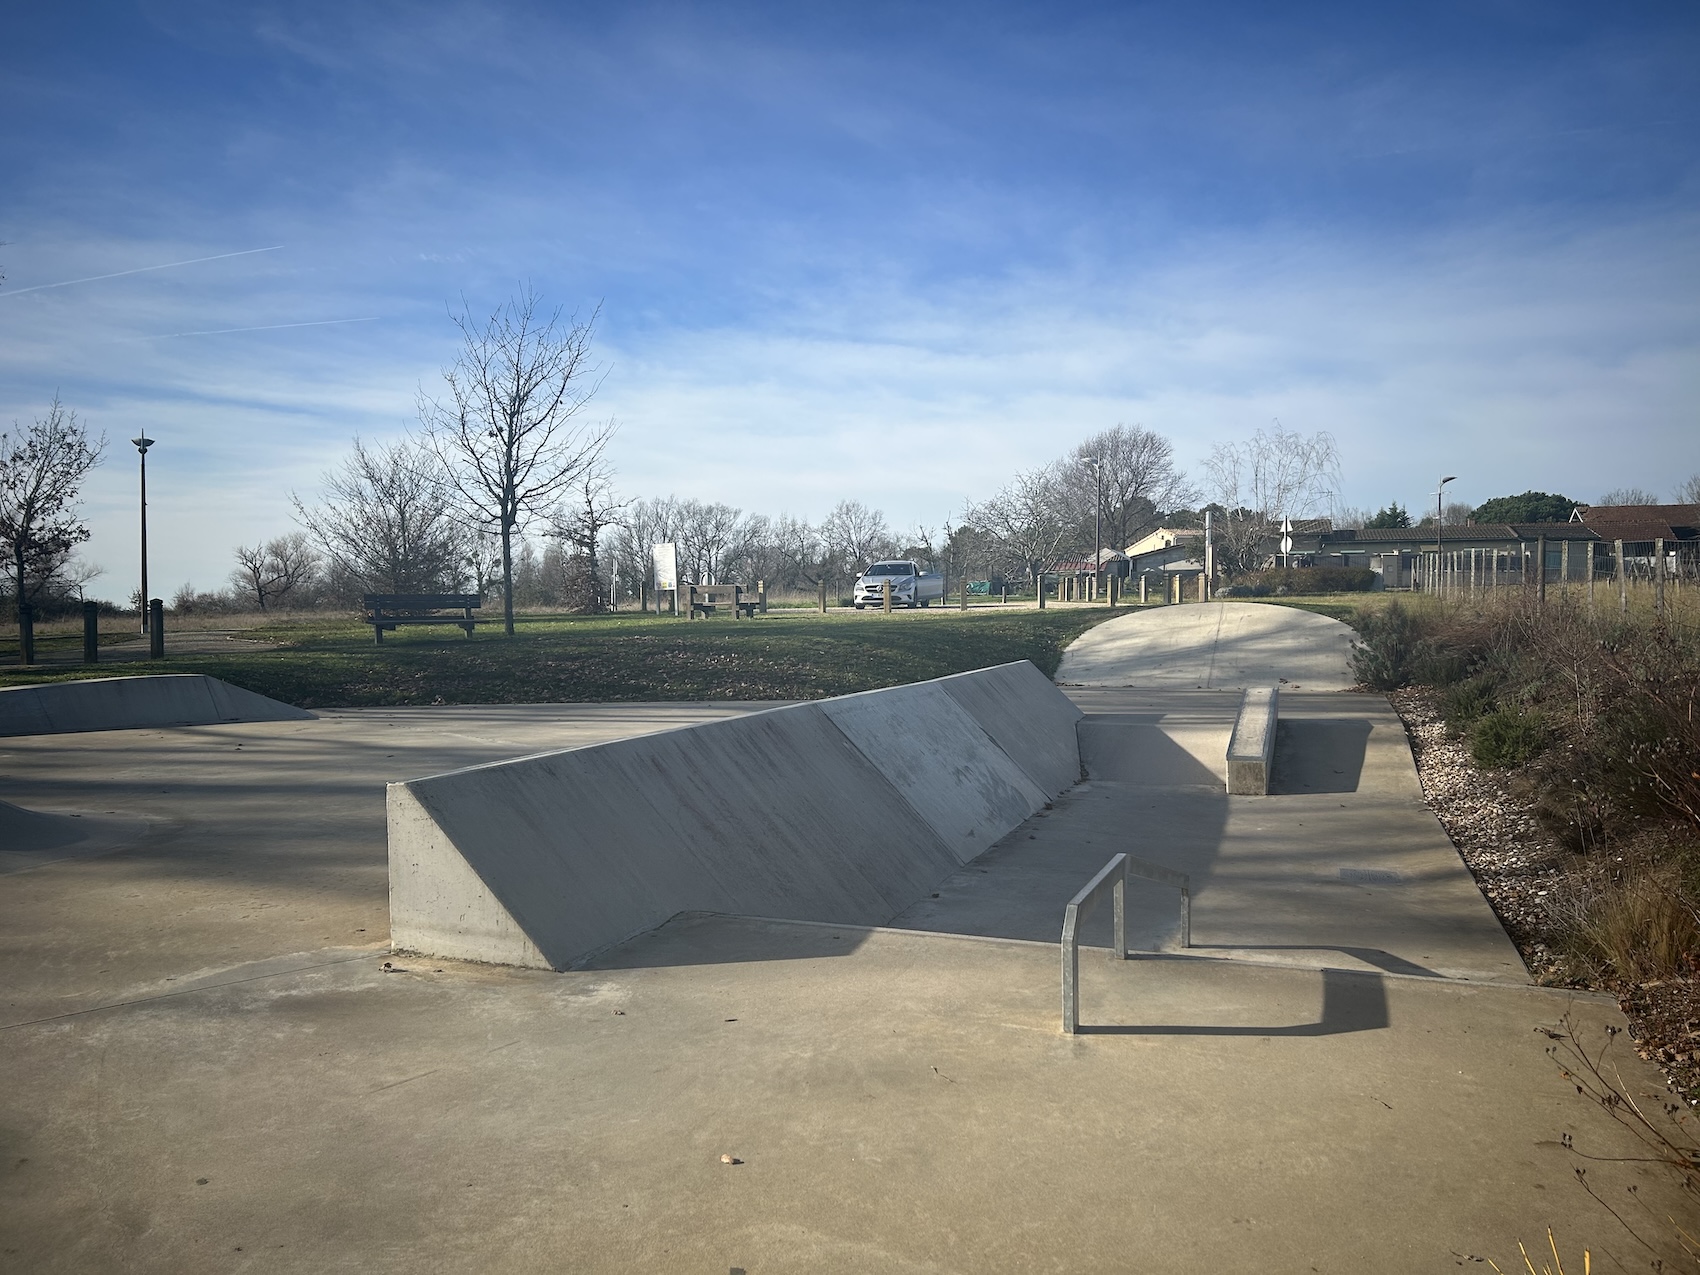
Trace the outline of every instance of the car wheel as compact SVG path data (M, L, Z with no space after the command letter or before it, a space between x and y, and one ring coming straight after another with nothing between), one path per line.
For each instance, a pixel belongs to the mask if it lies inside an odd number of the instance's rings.
M862 610L865 604L859 603L854 603L854 609L858 610Z

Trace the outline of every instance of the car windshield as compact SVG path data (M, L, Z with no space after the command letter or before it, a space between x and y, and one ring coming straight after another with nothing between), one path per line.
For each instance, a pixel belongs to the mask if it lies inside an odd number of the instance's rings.
M866 574L870 576L907 576L913 574L913 569L909 563L878 563L870 567Z

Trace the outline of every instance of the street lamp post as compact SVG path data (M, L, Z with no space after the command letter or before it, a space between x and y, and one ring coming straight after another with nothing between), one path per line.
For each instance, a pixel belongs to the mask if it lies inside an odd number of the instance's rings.
M1444 567L1443 563L1444 551L1443 543L1444 531L1443 510L1442 506L1444 489L1447 484L1456 480L1456 476L1446 476L1441 479L1436 492L1437 504L1436 526L1437 534L1436 586L1443 577Z
M140 458L140 528L141 572L140 593L141 629L145 634L149 629L148 567L146 501L146 453L155 441L146 437L144 431L143 435L131 441L138 450Z
M1086 463L1094 474L1095 494L1095 540L1093 584L1095 602L1104 584L1100 578L1102 569L1101 540L1102 491L1101 476L1101 458L1087 458Z

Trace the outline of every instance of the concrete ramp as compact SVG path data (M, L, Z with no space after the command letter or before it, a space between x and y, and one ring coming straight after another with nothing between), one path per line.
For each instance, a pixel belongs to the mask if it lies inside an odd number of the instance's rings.
M66 860L92 857L109 853L139 842L148 833L146 820L93 812L42 811L22 807L0 800L0 875L29 870Z
M315 714L198 673L91 679L0 689L0 736L34 735L154 727L313 719Z
M1077 710L1031 665L1021 664L749 715L628 740L543 754L389 786L388 811L392 938L397 948L451 958L560 969L687 910L875 925L894 916L1038 810L1078 777Z
M1350 667L1353 629L1337 620L1292 607L1267 603L1212 602L1145 609L1098 625L1081 636L1065 652L1056 680L1064 686L1140 687L1218 690L1277 685L1285 689L1314 691L1349 690L1356 682Z

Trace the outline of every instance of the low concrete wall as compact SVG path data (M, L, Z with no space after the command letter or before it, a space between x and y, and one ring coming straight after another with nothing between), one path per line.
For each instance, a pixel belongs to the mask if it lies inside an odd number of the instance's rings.
M1226 757L1226 788L1229 795L1268 795L1278 721L1278 687L1246 689L1228 746Z
M392 784L388 796L392 939L397 949L445 957L561 969L687 910L863 924L879 924L907 907L1078 779L1077 708L1026 662L962 675Z
M0 736L44 734L253 721L312 720L315 714L236 687L206 675L180 674L91 679L0 689Z

